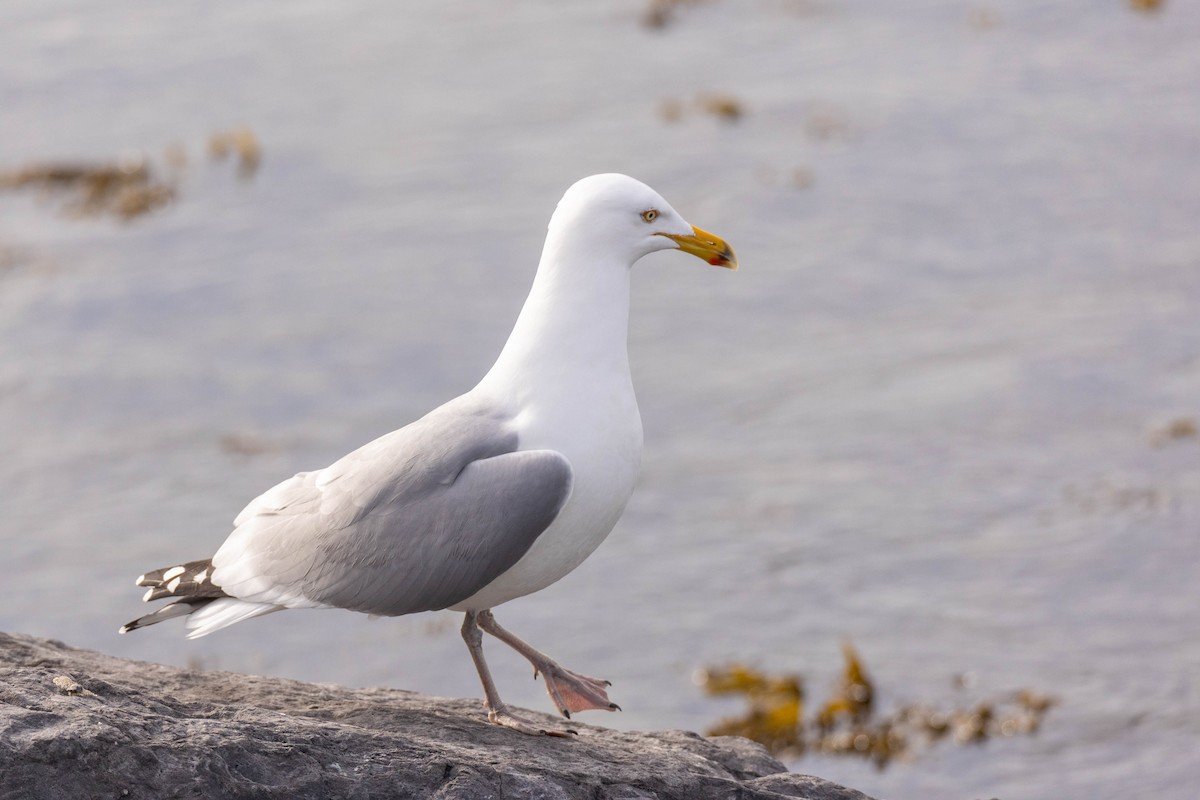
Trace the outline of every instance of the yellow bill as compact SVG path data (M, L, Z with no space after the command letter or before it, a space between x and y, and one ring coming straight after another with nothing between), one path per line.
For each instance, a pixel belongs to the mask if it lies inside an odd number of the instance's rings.
M693 226L693 234L687 235L660 234L675 241L681 250L698 257L713 265L725 267L735 271L738 267L737 258L732 248L721 238Z

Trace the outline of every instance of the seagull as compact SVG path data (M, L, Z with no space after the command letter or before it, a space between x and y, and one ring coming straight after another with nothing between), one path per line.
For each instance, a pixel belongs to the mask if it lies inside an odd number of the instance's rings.
M656 191L627 175L601 174L582 179L569 188L555 208L531 291L498 360L474 388L406 426L370 442L323 469L296 474L255 498L235 519L232 533L212 557L145 573L136 579L149 601L171 598L172 602L121 627L123 633L183 615L190 639L284 608L341 608L383 617L446 609L465 612L461 631L481 681L490 722L530 735L569 735L529 720L502 702L482 652L483 632L501 640L529 661L562 716L589 709L619 710L606 694L609 682L570 671L499 625L491 609L551 585L580 565L611 532L630 498L640 466L643 432L629 368L627 348L631 268L642 256L676 248L716 266L737 269L735 252L720 238L688 224Z

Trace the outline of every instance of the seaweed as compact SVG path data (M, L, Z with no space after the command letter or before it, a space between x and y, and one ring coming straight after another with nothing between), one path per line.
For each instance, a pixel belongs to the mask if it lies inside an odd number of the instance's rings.
M0 190L35 190L48 197L65 197L64 210L72 217L110 216L126 222L145 216L169 206L177 197L179 181L188 162L186 149L180 143L165 147L162 160L166 167L155 165L143 152L131 150L111 161L66 160L32 164L9 170L0 170ZM236 154L238 175L245 180L254 176L262 163L262 149L251 129L243 127L226 132L215 133L208 139L211 160L223 160L231 154Z
M175 187L160 177L148 162L140 156L132 156L110 163L75 163L65 162L34 165L0 173L0 189L12 190L36 188L48 193L71 195L66 207L72 215L83 216L112 215L127 221L163 207L175 197Z
M1152 13L1160 11L1164 4L1164 0L1129 0L1129 4L1132 9L1142 13Z
M726 123L734 123L746 115L746 107L742 100L731 94L722 92L705 92L698 95L692 104L698 111L712 116ZM659 116L667 122L677 122L683 118L686 108L684 103L672 98L661 100L659 107Z
M844 668L839 683L828 699L807 709L803 677L794 673L771 675L742 664L698 670L697 681L709 696L743 696L750 706L742 716L723 719L708 729L710 736L737 735L756 740L777 756L798 758L809 752L866 758L882 769L898 757L911 755L923 747L947 740L960 744L979 744L993 738L1036 733L1049 709L1058 702L1052 697L1026 689L964 707L942 710L926 704L904 704L885 714L878 714L875 686L857 652L850 643L843 643Z
M1200 438L1200 429L1197 425L1196 421L1190 418L1182 417L1171 421L1162 427L1152 432L1150 439L1152 446L1161 447L1172 442Z
M675 20L676 11L680 8L686 6L693 6L705 1L703 0L650 0L650 1L642 16L641 22L645 27L653 29L664 29Z

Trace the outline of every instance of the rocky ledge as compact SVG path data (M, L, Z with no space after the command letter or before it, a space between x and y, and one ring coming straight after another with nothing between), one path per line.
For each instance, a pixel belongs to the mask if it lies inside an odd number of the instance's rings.
M200 672L124 660L34 637L0 633L0 797L7 798L458 798L629 798L871 800L861 793L812 777L790 773L758 745L737 737L704 738L688 732L629 733L572 723L579 735L565 739L528 737L488 724L478 701L433 698L390 688L354 690L223 672Z

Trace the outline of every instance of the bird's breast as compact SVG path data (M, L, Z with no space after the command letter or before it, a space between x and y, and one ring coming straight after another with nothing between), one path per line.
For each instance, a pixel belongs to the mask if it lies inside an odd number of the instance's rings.
M563 454L571 464L573 481L571 495L556 519L516 564L489 585L454 608L468 610L484 609L539 590L564 577L590 555L608 535L622 514L636 482L641 460L642 432L640 416L630 383L624 381L627 391L577 394L573 401L526 405L514 420L521 450L549 449Z

